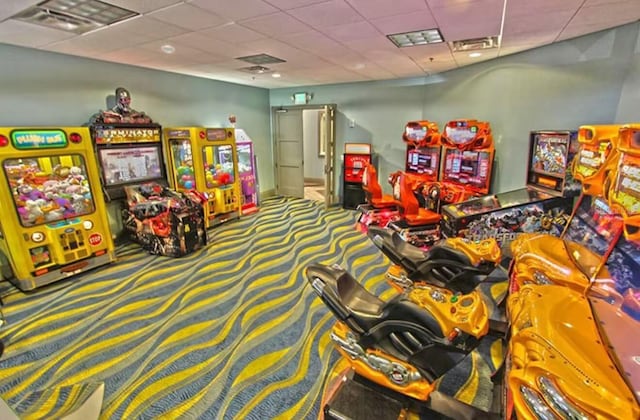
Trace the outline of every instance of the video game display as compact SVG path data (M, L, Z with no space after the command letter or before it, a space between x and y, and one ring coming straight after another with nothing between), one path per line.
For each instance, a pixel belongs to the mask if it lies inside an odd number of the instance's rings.
M579 144L576 131L533 131L530 135L530 159L528 165L527 185L567 196L577 196L580 191L580 184L573 177L570 166L579 148Z
M408 173L421 174L425 174L437 177L439 169L440 147L419 147L421 148L408 149L407 154L406 170Z
M444 162L445 162L442 179L441 180L447 182L453 182L465 185L476 187L480 189L487 189L490 179L490 174L489 172L491 165L490 161L491 157L491 153L478 151L462 151L454 149L447 149L445 153Z
M156 179L162 176L161 163L162 165L161 151L159 146L151 146L149 147L111 148L98 150L98 158L102 164L103 172L103 182L108 186L141 182Z

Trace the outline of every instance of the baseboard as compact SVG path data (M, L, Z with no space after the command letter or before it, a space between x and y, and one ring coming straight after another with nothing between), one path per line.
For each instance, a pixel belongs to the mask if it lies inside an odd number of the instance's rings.
M324 178L304 178L304 182L307 183L312 183L317 184L324 185L325 181Z
M268 190L260 191L260 197L261 199L265 199L276 196L276 190L274 189L270 189Z

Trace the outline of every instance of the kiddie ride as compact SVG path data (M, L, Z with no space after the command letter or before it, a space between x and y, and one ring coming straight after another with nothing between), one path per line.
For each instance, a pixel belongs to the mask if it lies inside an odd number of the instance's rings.
M324 409L326 418L398 418L403 411L424 412L433 410L455 418L470 418L496 412L494 393L499 388L499 381L492 380L504 361L504 333L506 325L496 302L485 301L485 294L479 291L479 286L498 287L503 291L497 302L504 298L506 287L506 274L497 265L500 260L500 250L494 239L476 243L458 238L440 241L425 252L408 244L396 232L370 227L369 234L391 260L402 267L414 285L386 302L368 292L346 271L338 266L310 265L305 272L309 283L338 320L331 333L331 338L351 369L338 391L328 400ZM392 411L388 417L382 417L380 403L363 403L366 399L379 400L382 394L385 400L385 411Z

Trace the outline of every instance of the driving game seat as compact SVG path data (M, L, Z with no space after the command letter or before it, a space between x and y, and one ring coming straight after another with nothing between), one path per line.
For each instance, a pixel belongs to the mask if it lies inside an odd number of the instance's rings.
M399 195L398 193L399 199L397 202L400 209L400 215L404 218L408 225L413 226L435 224L439 223L441 219L441 215L431 210L420 206L413 189L420 183L416 180L410 179L406 174L402 174L398 181Z
M366 163L364 169L362 186L365 192L367 202L375 208L382 208L395 207L396 203L393 196L383 194L381 186L378 181L377 176L377 171L374 165L370 163Z

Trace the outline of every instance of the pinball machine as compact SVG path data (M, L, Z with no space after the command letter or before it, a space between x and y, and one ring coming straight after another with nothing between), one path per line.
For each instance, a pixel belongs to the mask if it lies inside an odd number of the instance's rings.
M527 170L527 184L525 188L467 199L459 203L445 205L442 209L443 221L443 235L447 237L464 237L477 241L491 237L495 238L505 251L509 244L522 233L531 232L545 232L558 236L562 233L572 212L575 197L580 193L580 184L572 177L571 166L579 144L576 131L535 131L530 133L528 165ZM452 163L451 167L475 166L462 160L458 163ZM489 190L483 188L474 191L474 194Z
M86 127L50 127L46 128L24 127L0 128L0 157L2 164L0 175L0 249L2 276L24 291L31 290L115 261L114 245L112 239L96 161L89 131Z
M205 226L210 228L227 221L239 218L241 213L241 201L240 192L241 182L238 170L238 154L236 146L235 128L180 127L178 128L166 128L164 132L168 151L168 160L169 178L173 187L178 190L194 189L203 194L204 202Z

